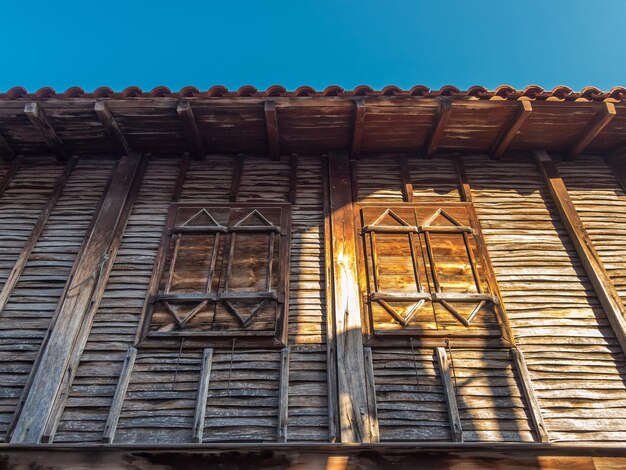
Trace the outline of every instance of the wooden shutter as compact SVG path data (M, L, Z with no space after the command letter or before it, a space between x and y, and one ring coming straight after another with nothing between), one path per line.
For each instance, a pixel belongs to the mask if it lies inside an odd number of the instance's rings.
M172 204L159 261L153 273L155 290L146 307L144 331L147 339L160 338L159 346L163 346L163 341L180 339L203 346L229 344L234 339L247 345L283 345L286 341L286 292L288 292L288 267L290 224L290 204L265 204L261 206L250 204L235 204L216 206L192 204ZM145 341L146 346L155 342Z
M494 289L488 281L486 256L483 252L470 203L453 203L401 204L392 206L374 205L363 205L359 208L362 228L361 240L363 259L364 305L367 329L370 337L380 338L385 336L438 337L466 336L501 337L499 302Z

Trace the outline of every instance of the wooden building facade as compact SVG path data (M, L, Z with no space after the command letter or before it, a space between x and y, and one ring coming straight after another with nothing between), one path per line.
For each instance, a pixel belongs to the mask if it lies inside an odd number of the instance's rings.
M305 86L291 93L278 86L262 92L246 86L233 93L219 86L205 92L189 87L176 92L160 87L149 92L71 89L60 95L47 88L32 94L17 88L0 95L0 389L0 462L7 466L89 462L95 468L159 465L169 468L214 464L301 468L298 465L373 468L390 464L442 468L470 462L477 466L611 468L626 462L626 370L626 89L598 90L483 88L429 90L425 87L315 91Z

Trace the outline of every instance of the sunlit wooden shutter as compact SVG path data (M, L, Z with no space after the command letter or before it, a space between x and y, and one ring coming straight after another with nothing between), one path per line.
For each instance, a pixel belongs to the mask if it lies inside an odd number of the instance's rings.
M498 301L486 275L485 254L481 252L482 243L477 243L478 236L468 203L424 204L405 204L395 206L365 205L361 207L362 237L366 286L365 304L370 334L381 337L399 335L424 336L477 335L500 336L497 308Z
M180 337L206 345L221 343L235 339L245 342L280 345L285 341L286 327L285 315L286 309L285 300L288 278L286 271L288 265L290 225L290 210L288 204L272 204L261 206L238 204L217 207L182 204L173 204L163 247L161 270L156 268L153 275L159 279L157 291L149 306L147 333L149 337L175 338Z

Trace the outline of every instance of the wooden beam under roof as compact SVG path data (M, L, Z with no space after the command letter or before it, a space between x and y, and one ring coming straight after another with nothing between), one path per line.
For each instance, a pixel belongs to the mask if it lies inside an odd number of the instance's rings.
M16 154L14 150L3 136L4 135L0 134L0 157L6 161L10 161L14 159Z
M110 136L114 138L123 155L127 155L132 151L126 139L113 116L107 106L105 101L100 100L95 102L94 110L105 127Z
M269 149L269 153L271 160L280 160L280 153L279 134L277 116L275 101L266 101L264 105L264 109Z
M353 127L353 137L350 155L353 159L360 157L362 143L364 130L365 111L366 111L364 98L359 98L354 101L355 105Z
M452 110L452 102L447 98L439 98L439 108L435 118L435 122L428 140L425 154L426 158L433 158L438 148L448 123Z
M581 134L576 138L569 151L565 154L564 159L570 161L572 160L582 152L606 126L616 115L616 110L614 104L610 102L603 102L601 108L590 122L585 127Z
M56 155L59 160L67 160L69 157L69 152L66 146L53 129L46 117L43 111L36 102L28 102L24 108L24 112L28 117L31 122L40 134L51 151Z
M192 155L194 159L201 160L205 158L206 152L202 138L189 101L180 101L177 107L177 112L183 123L183 127L190 145Z
M498 159L505 153L513 139L519 132L522 126L529 116L532 111L532 106L530 101L526 100L519 100L517 109L511 119L505 126L493 145L490 152L490 159Z

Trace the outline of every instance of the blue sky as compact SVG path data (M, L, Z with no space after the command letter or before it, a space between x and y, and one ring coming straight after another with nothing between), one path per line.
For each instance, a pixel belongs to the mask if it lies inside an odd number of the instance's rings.
M262 89L276 83L292 89L303 84L321 88L334 83L349 89L361 83L378 88L391 83L406 89L418 83L437 88L450 83L463 89L476 84L492 88L505 83L519 88L534 83L549 89L561 83L577 90L590 84L603 89L626 84L626 27L626 0L462 1L309 1L158 1L28 1L0 0L4 19L0 33L3 48L0 57L0 92L18 85L33 91L45 85L61 91L75 84L89 91L104 85L120 90L132 84L147 90L161 84L176 90L188 84L204 89L219 83L233 89L248 83Z

